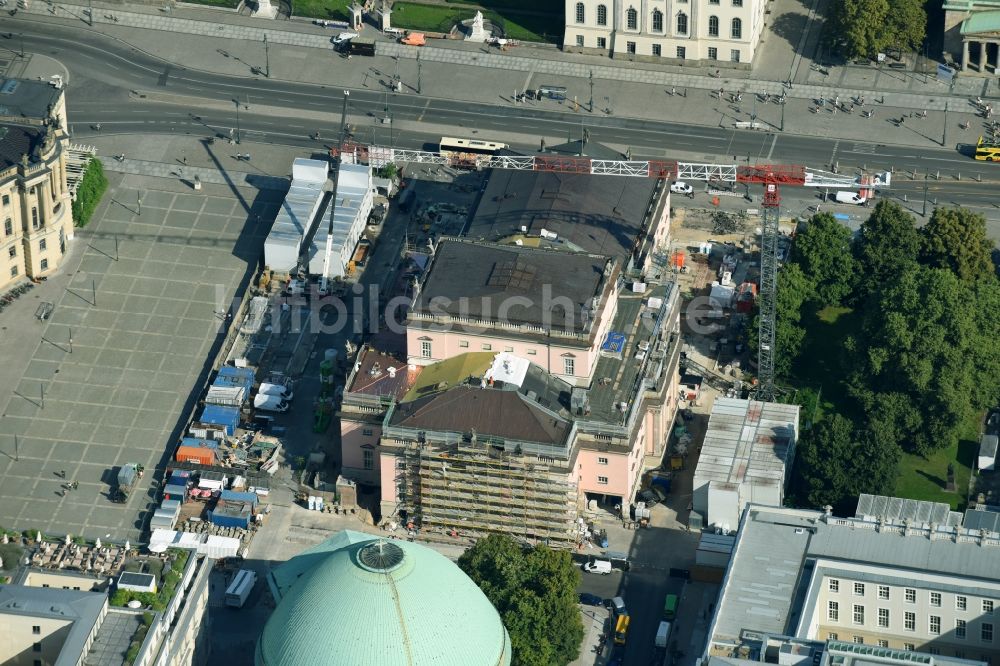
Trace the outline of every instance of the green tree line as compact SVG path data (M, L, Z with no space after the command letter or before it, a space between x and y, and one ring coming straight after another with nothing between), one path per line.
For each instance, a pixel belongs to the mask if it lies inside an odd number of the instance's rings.
M88 224L95 210L108 187L108 181L104 173L102 164L97 158L91 158L86 165L83 176L78 185L76 194L72 204L72 214L75 226L82 227Z

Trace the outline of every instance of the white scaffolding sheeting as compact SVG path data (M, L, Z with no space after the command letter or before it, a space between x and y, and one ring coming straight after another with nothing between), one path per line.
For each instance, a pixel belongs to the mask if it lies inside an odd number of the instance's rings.
M293 163L293 174L292 183L265 242L265 263L273 270L280 272L289 272L296 268L304 241L310 233L312 224L322 202L327 175L327 162L298 158Z

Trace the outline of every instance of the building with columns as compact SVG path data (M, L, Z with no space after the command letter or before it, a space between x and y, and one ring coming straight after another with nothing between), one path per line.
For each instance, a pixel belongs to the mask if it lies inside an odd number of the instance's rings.
M629 60L675 64L691 62L703 65L747 69L751 67L765 24L765 10L768 0L566 0L563 50L576 53L600 54Z
M73 236L70 188L67 182L68 129L65 107L65 95L60 83L13 79L0 80L0 292L21 279L46 276L58 268L67 250L67 243Z
M945 12L944 41L945 57L951 56L962 73L984 76L997 76L1000 66L1000 0L945 0L943 7Z

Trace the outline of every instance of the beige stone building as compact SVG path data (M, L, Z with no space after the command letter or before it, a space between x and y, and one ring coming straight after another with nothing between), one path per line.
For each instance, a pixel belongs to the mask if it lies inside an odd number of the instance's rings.
M66 118L64 91L59 83L13 79L0 80L0 293L20 280L45 276L58 268L67 250L67 243L73 236L70 188L67 183L68 129Z
M944 0L943 7L945 14L944 37L945 56L950 55L963 73L984 76L996 76L1000 70L1000 0Z
M676 64L685 63L724 67L751 68L765 23L766 0L566 0L564 50L570 52L608 55L615 58Z

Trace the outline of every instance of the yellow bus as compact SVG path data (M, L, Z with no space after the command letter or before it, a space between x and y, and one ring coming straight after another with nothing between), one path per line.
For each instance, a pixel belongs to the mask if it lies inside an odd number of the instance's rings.
M987 161L1000 161L1000 143L994 142L988 142L981 136L978 141L974 157L976 160Z
M614 639L614 644L619 645L625 645L630 624L630 617L627 615L619 615L616 620Z

